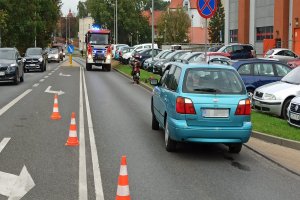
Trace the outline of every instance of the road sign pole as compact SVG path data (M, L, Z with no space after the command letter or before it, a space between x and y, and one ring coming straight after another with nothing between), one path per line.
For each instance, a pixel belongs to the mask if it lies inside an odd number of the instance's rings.
M205 28L205 60L207 60L207 27L208 29L207 24L207 17L205 20L205 25L206 23Z

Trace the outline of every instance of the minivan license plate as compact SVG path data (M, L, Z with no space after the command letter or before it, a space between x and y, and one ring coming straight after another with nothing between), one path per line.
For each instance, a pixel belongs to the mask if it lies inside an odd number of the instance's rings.
M5 74L6 73L1 71L0 74L0 76L4 76Z
M300 119L300 115L292 113L291 112L290 117L291 119L299 121Z
M202 116L206 118L228 118L229 116L229 109L202 109Z

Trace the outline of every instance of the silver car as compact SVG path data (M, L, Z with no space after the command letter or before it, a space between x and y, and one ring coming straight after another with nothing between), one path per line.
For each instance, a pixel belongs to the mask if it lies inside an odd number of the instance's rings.
M299 57L298 56L297 54L292 51L288 49L282 48L273 48L275 49L271 49L268 51L267 52L264 57L267 58L276 59L280 61L287 62L290 60L292 60Z
M288 108L291 101L294 97L300 95L300 66L290 72L279 81L264 85L260 87L255 90L252 103L254 108L259 111L279 116L285 119L289 118L288 117Z
M296 97L291 100L291 103L288 109L288 121L290 124L300 128L300 96Z

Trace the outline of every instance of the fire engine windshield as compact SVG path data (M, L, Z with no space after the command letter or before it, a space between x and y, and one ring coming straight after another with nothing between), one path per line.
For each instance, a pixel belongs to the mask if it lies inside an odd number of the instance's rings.
M105 44L109 44L109 35L107 34L90 34L90 36L89 40L90 44L101 45Z

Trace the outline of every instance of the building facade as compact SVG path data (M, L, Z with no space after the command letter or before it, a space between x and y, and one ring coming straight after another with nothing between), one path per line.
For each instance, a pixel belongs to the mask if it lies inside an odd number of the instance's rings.
M79 30L78 34L79 42L79 49L86 50L85 47L85 35L90 28L91 30L91 28L94 23L94 19L91 17L84 17L86 18L79 19Z
M249 43L255 46L257 54L263 54L269 48L277 47L288 48L295 51L299 56L300 54L300 0L230 0L224 1L225 15L225 44L238 42L241 43ZM273 46L267 46L267 40L274 41Z

